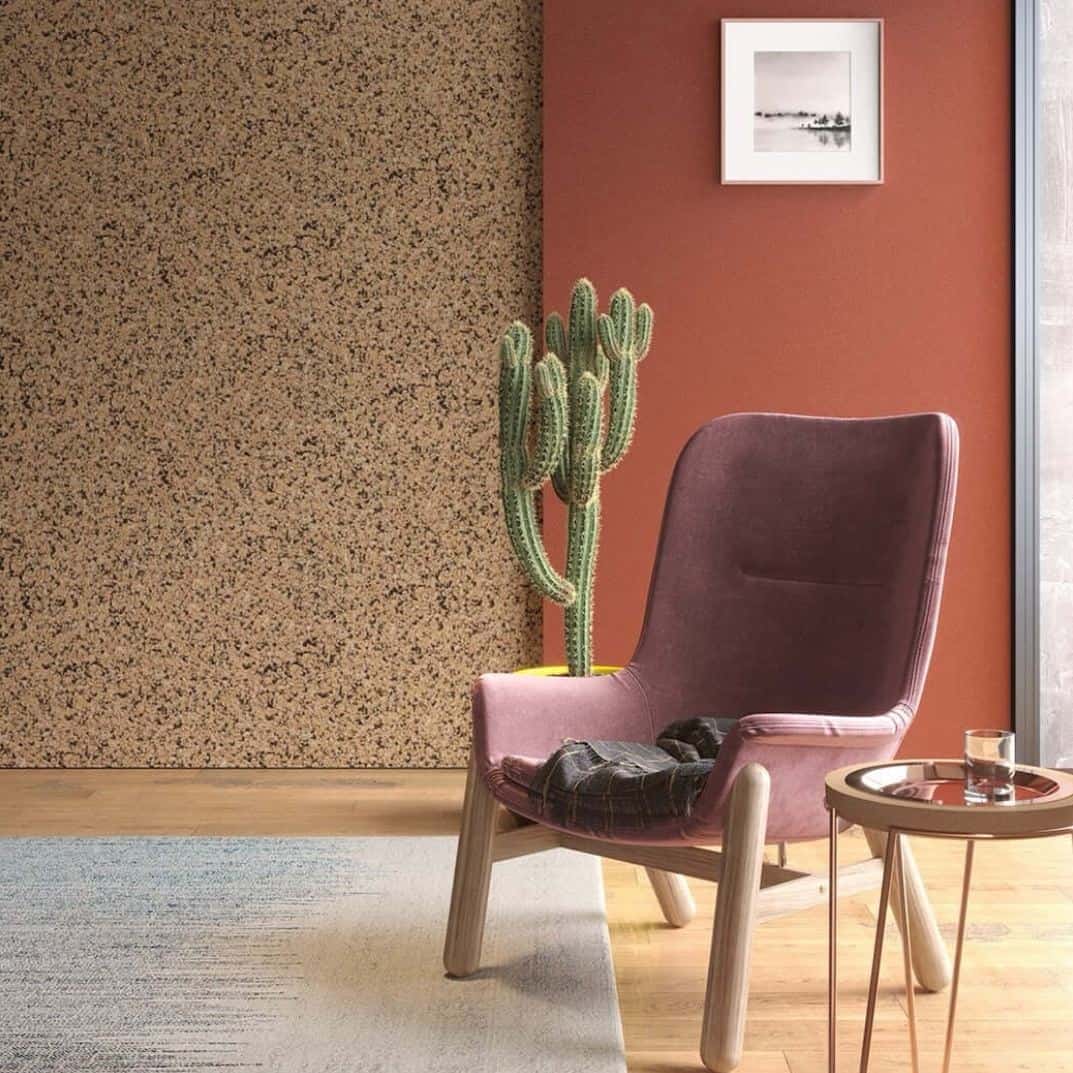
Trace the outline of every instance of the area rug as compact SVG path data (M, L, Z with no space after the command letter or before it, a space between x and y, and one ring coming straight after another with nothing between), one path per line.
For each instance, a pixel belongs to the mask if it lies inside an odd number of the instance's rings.
M482 969L467 981L446 980L440 960L456 840L443 838L279 839L145 838L0 839L0 1069L7 1073L187 1073L210 1070L298 1073L545 1073L621 1073L625 1067L598 861L560 849L495 866Z

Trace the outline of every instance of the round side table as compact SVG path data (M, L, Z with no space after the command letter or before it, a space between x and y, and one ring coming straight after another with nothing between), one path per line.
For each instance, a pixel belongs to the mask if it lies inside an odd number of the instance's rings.
M1073 776L1055 771L1019 765L1014 774L1014 795L1008 803L966 804L964 798L964 764L959 760L921 760L848 767L829 774L826 780L826 804L830 817L829 848L829 984L828 1069L836 1073L837 977L837 836L840 826L853 825L888 832L859 1073L867 1073L887 912L893 886L900 901L903 919L908 919L907 890L900 878L904 870L904 835L960 839L967 842L942 1071L948 1073L952 1050L963 945L975 844L981 840L1026 839L1073 834ZM911 938L906 927L902 941L912 1069L920 1073L911 956Z

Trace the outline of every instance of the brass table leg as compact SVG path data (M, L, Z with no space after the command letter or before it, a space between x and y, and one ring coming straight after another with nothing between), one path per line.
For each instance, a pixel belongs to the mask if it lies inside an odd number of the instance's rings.
M966 849L956 946L945 1042L943 1065L943 1073L949 1073L952 1049L958 992L961 970L963 948L966 926L967 911L974 857L975 841L969 838L966 845Z
M898 833L892 830L888 834L884 860L883 878L877 917L875 941L860 1064L860 1073L867 1073L869 1060L882 955L884 933L894 867L894 854L899 845L900 837Z
M830 825L829 832L829 908L828 931L829 952L828 1023L828 1073L836 1073L837 1029L836 1025L837 1009L837 947L838 893L837 889L838 869L838 821L836 809L831 808L829 812Z
M905 924L902 930L902 944L911 1056L913 1073L919 1073L919 1053L915 1003L915 987L912 964L911 930L909 926L908 887L905 864L906 851L904 838L899 835L897 860L898 884L902 918Z

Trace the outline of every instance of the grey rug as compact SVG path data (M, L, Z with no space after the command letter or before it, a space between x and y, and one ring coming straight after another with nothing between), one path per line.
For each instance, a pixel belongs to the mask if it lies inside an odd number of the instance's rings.
M495 866L482 972L465 982L445 979L440 959L456 842L447 838L363 839L53 838L0 840L0 1069L7 1073L178 1073L207 1070L319 1073L439 1071L446 1073L620 1073L625 1067L598 861L559 849Z

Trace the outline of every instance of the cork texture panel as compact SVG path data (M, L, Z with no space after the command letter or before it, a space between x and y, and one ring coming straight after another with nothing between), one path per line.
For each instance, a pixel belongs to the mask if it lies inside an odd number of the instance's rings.
M535 316L540 286L540 5L532 0L363 0L309 3L69 4L8 2L0 24L0 757L3 766L450 766L466 759L469 685L480 670L504 670L539 658L539 610L511 559L497 504L494 338L511 316Z

